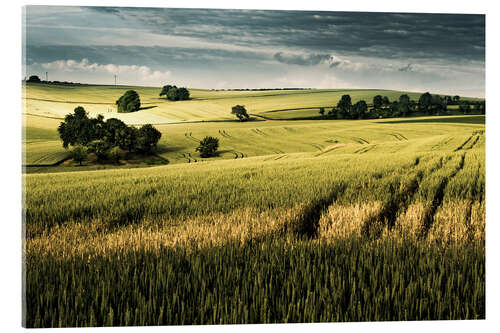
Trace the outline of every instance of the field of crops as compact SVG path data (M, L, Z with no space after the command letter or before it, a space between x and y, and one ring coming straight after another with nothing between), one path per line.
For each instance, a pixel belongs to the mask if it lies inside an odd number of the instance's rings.
M24 173L26 294L25 323L28 327L98 326L395 320L481 319L485 317L485 116L450 116L349 121L329 120L222 122L207 122L155 125L162 133L158 154L170 165L131 169L129 164L104 170L63 166L37 168L35 174ZM194 100L185 103L211 103L211 111L184 110L202 117L225 117L232 104L252 105L255 111L315 107L332 104L343 92L315 92L309 101L304 91L217 92L193 91ZM24 123L26 160L35 163L64 152L55 131L60 121L29 111ZM42 85L30 91L32 98L66 101L71 111L75 100L107 104L115 87L68 88L59 95ZM194 151L199 139L207 135L219 137L221 153L217 158L201 159ZM156 89L139 88L142 100L156 104ZM178 103L178 118L188 118Z
M323 90L319 89L311 90L241 91L219 91L190 89L192 100L172 102L158 96L161 89L150 87L102 86L68 86L37 84L27 84L24 94L25 114L35 115L47 117L62 118L80 104L93 116L101 113L107 118L113 117L121 119L129 124L162 124L191 121L214 120L235 120L234 116L230 114L231 107L237 104L244 105L250 114L258 114L273 110L289 109L311 107L331 107L337 104L343 94L350 94L353 102L363 99L370 103L376 94L388 96L390 100L397 100L401 94L406 93L413 99L418 100L420 93L385 90ZM117 114L115 102L127 89L134 89L139 93L143 109L132 114Z

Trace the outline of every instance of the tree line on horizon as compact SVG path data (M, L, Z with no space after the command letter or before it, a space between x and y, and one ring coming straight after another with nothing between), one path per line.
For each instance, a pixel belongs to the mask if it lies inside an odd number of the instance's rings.
M481 114L485 114L485 101L476 101L460 100L460 96L448 96L432 95L428 92L421 94L418 101L411 100L407 94L402 94L397 101L390 101L387 96L377 95L373 97L372 107L371 110L365 100L361 100L353 104L349 94L343 95L336 106L326 113L325 107L321 107L319 111L322 117L329 119L369 119L399 117L406 117L419 113L425 115L440 115L448 110L448 105L458 105L461 112L465 113L469 113L473 111Z

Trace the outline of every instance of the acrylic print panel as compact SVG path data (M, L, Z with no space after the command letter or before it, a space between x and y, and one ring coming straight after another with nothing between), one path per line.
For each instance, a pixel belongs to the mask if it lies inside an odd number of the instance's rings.
M446 14L231 10L152 8L27 6L24 10L23 149L24 209L24 326L29 327L120 326L485 319L485 16Z

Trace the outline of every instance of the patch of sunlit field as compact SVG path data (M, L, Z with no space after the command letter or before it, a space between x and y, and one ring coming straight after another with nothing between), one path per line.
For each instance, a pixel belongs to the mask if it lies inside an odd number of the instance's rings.
M483 319L485 313L484 244L485 233L484 198L484 125L472 122L424 123L359 123L364 135L341 129L349 122L331 122L332 138L345 139L308 152L259 156L136 169L125 169L25 175L25 251L27 300L26 324L30 327L191 324L334 321L450 319ZM262 132L283 134L291 131L265 123ZM252 132L252 124L247 123L239 130Z
M163 133L156 152L171 164L188 163L226 159L239 159L266 155L268 160L291 158L297 154L307 153L314 156L350 153L360 154L388 152L403 152L433 150L450 150L475 129L484 127L484 116L448 116L444 117L427 117L354 121L348 120L259 121L241 122L233 121L155 125ZM61 120L29 115L25 115L25 148L28 162L35 163L44 155L52 156L54 151L65 152L58 138L57 129ZM213 136L219 138L220 148L218 156L203 160L195 150L201 139L206 136ZM64 169L56 168L54 170L64 171ZM39 142L45 142L43 148ZM34 141L38 144L32 147Z

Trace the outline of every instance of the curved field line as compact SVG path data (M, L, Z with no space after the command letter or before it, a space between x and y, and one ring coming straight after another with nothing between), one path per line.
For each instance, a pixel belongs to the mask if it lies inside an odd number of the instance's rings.
M197 139L192 136L192 132L187 132L184 134L186 138L196 142L198 143L201 141Z
M408 141L408 140L405 136L400 133L394 133L399 136L403 139Z
M332 145L325 148L319 153L314 156L316 157L329 152L339 148L341 148L349 145L345 144L334 144L336 145Z
M392 133L388 134L392 136L395 138L399 141L401 141L404 140L397 135Z
M469 144L469 142L474 136L475 135L471 135L471 136L467 138L465 142L464 142L458 147L453 151L455 152L463 149L468 142Z
M372 150L376 147L376 145L372 145L363 149L365 150L359 153L360 154L366 153Z

